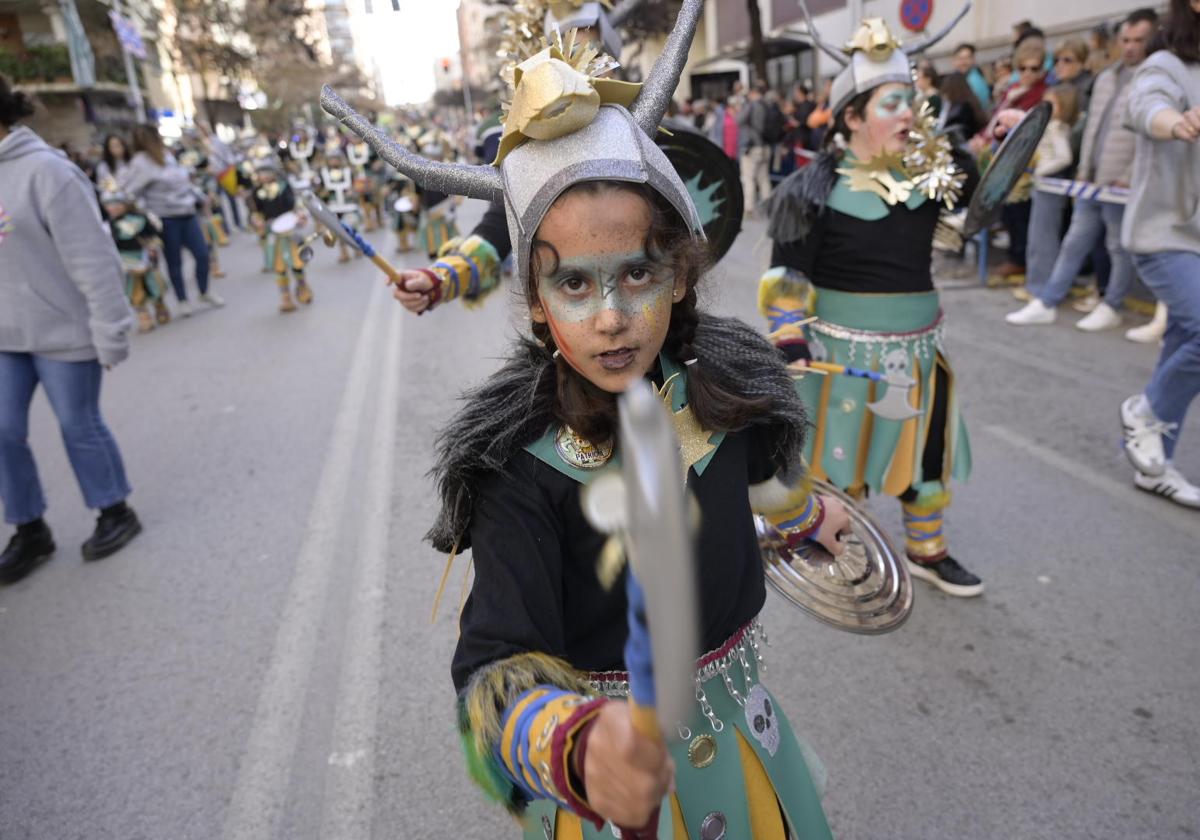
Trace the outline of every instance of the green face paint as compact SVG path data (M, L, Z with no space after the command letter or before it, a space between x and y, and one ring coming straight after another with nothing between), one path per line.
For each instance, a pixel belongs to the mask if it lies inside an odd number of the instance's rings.
M560 261L555 271L538 277L538 295L549 316L556 321L582 323L609 309L618 311L630 318L638 317L656 304L661 296L670 296L673 286L673 274L669 269L640 251L635 253L617 254L581 255Z
M874 107L875 115L882 119L890 119L901 115L911 110L915 93L910 87L891 91L879 98Z

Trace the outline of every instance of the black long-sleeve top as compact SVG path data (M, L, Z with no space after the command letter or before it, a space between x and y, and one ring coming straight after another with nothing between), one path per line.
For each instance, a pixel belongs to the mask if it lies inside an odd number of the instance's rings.
M886 217L873 221L863 220L828 207L820 214L806 238L789 242L774 242L771 265L791 267L801 272L820 288L859 293L906 293L932 291L931 257L934 234L942 208L940 203L928 199L914 210L901 203L892 207ZM963 207L969 202L979 181L978 171L969 155L956 151L954 160L968 176L958 205Z
M522 449L500 471L491 473L476 489L474 512L470 529L476 577L460 620L461 633L451 669L456 690L461 691L472 673L483 666L527 651L551 654L584 671L624 670L623 648L627 634L624 578L606 592L596 578L596 562L606 537L593 529L584 517L579 500L582 485ZM714 650L761 611L765 600L764 574L749 501L748 488L775 475L764 431L754 428L727 435L701 476L691 475L689 483L703 513L697 548L703 650Z

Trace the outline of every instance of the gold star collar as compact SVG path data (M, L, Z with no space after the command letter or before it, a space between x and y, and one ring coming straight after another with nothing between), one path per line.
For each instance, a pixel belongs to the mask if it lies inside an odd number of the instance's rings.
M686 484L689 470L718 448L710 442L712 434L701 427L689 404L677 411L673 410L673 392L679 373L668 378L658 393L671 413L672 421L679 441L684 483Z

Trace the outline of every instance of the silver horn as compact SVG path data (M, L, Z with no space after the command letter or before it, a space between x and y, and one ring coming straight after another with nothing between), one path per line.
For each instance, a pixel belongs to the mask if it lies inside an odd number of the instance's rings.
M503 193L500 171L491 166L455 164L433 161L407 151L373 126L361 115L356 112L328 86L323 86L320 99L322 108L341 122L375 150L384 161L425 188L450 195L458 195L487 200L500 199Z
M821 38L814 25L810 11L805 0L799 0L799 4L804 14L807 28L807 36L813 43L830 57L844 67L849 64L849 59L842 50L826 42Z
M654 137L677 86L704 6L704 0L683 0L676 23L666 42L663 52L656 61L651 71L631 109L632 115L637 123L648 136Z
M911 56L918 55L932 47L946 37L963 18L971 8L971 1L967 0L960 12L941 30L933 36L910 45L904 45L902 48L906 55Z

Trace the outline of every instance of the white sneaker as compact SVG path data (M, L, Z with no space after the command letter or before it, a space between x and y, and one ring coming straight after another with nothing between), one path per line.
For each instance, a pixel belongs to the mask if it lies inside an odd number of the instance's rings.
M1130 341L1140 343L1155 343L1161 341L1165 333L1167 320L1167 309L1161 302L1156 305L1155 315L1152 320L1143 326L1133 328L1125 332L1125 338Z
M201 300L213 307L223 307L225 304L225 300L214 292L210 291L200 296Z
M1160 477L1166 472L1167 465L1162 436L1173 431L1176 425L1162 422L1156 418L1143 393L1127 398L1121 405L1120 414L1124 431L1123 447L1126 455L1139 472L1151 477Z
M176 309L176 314L180 317L188 317L192 315L193 311L190 301L184 300L178 302L178 305Z
M1100 302L1091 313L1075 324L1076 328L1087 332L1097 332L1117 327L1122 324L1122 318L1120 314L1105 302Z
M1168 463L1163 474L1157 477L1147 475L1140 472L1135 473L1135 484L1139 489L1158 495L1183 506L1195 509L1200 509L1200 488L1187 481L1174 466Z
M1055 308L1046 306L1041 300L1035 297L1031 300L1021 309L1006 315L1006 321L1013 325L1048 325L1054 323L1058 314Z

